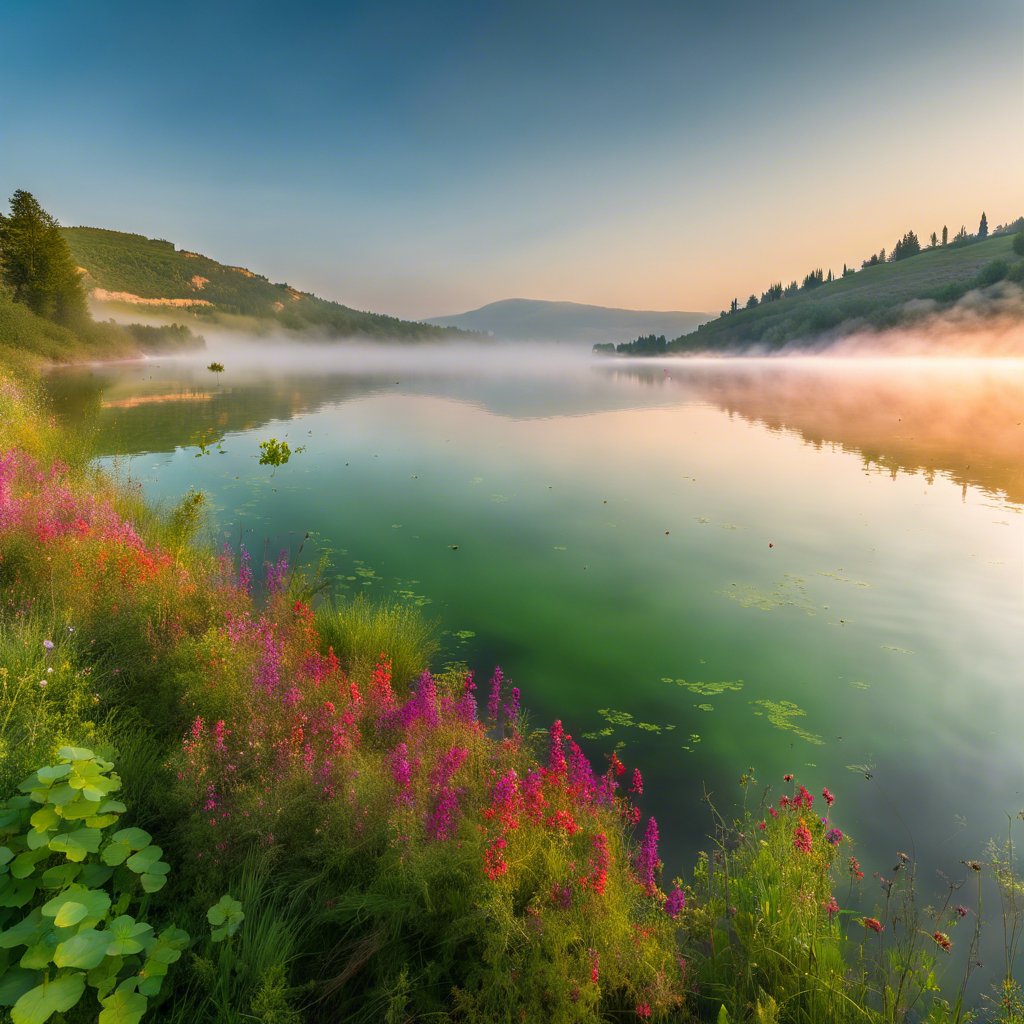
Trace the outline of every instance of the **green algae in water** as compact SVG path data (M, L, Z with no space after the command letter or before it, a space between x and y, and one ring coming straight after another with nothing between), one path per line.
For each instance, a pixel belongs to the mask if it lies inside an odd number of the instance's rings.
M914 651L894 645L885 644L881 645L881 649L890 651L898 654L911 655L915 654Z
M667 683L673 683L696 695L703 696L717 696L727 692L737 692L742 690L744 686L744 680L724 681L690 681L683 679L674 679L667 677L662 677L661 681Z
M824 740L819 736L812 733L796 723L794 719L806 716L806 711L791 701L776 701L768 699L760 699L752 703L765 710L754 714L765 714L770 723L778 729L791 732L810 743L817 745L824 745Z
M595 740L612 736L614 734L614 730L610 727L605 727L599 730L589 732L582 734L582 738L588 740Z
M768 590L753 584L733 583L715 592L720 596L724 596L746 608L756 608L763 611L771 611L777 608L792 607L811 615L816 614L814 606L806 596L806 584L803 578L787 573L773 589Z
M696 705L697 710L704 712L714 712L714 705L707 703L702 703Z
M597 711L610 726L635 728L645 731L659 734L663 731L672 731L677 727L673 724L660 725L653 723L638 721L628 712L605 708Z

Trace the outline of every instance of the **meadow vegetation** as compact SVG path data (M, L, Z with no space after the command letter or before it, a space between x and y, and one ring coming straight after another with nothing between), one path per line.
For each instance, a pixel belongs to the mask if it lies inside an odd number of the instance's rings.
M0 1003L15 1024L174 1022L585 1022L631 1020L790 1022L966 1022L966 978L942 979L939 967L953 946L965 946L970 973L981 927L980 888L952 886L936 909L919 909L914 861L896 852L872 917L853 909L863 873L832 809L837 797L786 775L778 789L741 777L746 809L737 818L710 813L710 847L686 878L670 876L659 857L659 824L643 812L644 779L612 750L595 766L560 721L531 729L519 689L496 668L479 681L464 664L432 671L437 631L407 604L332 603L315 576L289 564L287 553L255 567L247 551L215 551L205 540L206 502L194 491L163 513L146 504L136 486L95 470L87 441L55 426L26 366L0 369ZM984 1016L1005 1022L1024 1020L1015 972L1024 916L1011 832L1006 842L963 868L969 884L988 874L1003 899L1004 985ZM22 340L17 321L6 342L17 350Z

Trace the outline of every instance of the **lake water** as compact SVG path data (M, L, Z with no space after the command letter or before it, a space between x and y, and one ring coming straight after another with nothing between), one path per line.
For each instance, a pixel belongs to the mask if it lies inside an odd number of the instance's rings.
M737 776L751 766L765 783L792 771L816 793L827 784L837 796L833 819L854 837L865 871L887 870L897 848L919 856L927 889L937 866L954 873L1024 805L1024 515L1024 363L912 361L599 361L575 353L297 349L244 356L238 351L55 372L49 381L59 415L95 424L99 452L168 503L195 486L212 498L217 543L245 544L256 556L296 551L308 531L304 562L329 549L337 588L417 601L445 630L445 658L466 660L483 683L497 662L520 688L533 725L560 717L600 765L613 747L647 779L643 807L660 819L667 875L689 867L710 826L703 790L727 811L738 798ZM273 436L306 448L275 472L258 464L259 442ZM218 376L204 369L214 355L228 367Z

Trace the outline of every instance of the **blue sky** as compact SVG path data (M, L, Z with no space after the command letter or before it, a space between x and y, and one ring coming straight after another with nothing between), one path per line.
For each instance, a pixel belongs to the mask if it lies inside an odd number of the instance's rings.
M858 3L452 3L13 3L5 5L0 80L0 189L28 188L62 221L141 231L356 306L413 317L455 312L508 296L525 296L647 308L719 310L730 300L820 265L839 268L891 243L907 229L975 228L983 207L993 224L1024 213L1024 9L1018 0L864 0Z

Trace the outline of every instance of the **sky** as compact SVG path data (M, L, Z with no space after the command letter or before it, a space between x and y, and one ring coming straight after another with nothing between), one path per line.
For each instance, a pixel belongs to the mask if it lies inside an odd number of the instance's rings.
M235 3L0 0L0 193L29 189L60 222L138 231L359 308L416 319L460 312L503 298L526 297L645 309L709 311L819 266L837 271L891 245L906 231L976 230L982 209L992 226L1024 214L1024 7L1019 0L793 0L509 2Z

